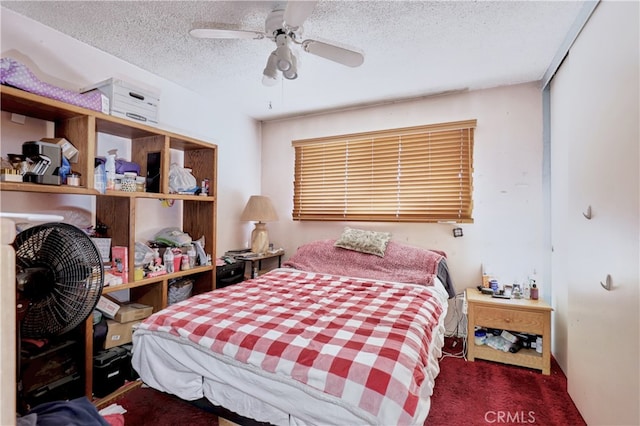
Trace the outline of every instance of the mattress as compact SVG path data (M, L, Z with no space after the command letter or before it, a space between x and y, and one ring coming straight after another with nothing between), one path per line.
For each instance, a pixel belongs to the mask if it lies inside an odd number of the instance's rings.
M279 359L271 359L269 349L242 351L241 345L216 343L215 339L208 340L207 331L194 338L192 331L198 334L198 325L194 326L192 321L179 322L188 315L181 311L153 315L134 332L133 366L147 385L186 400L197 400L205 396L212 404L221 406L242 416L278 425L291 424L423 424L428 414L435 379L439 371L438 360L444 340L444 320L447 308L447 291L437 277L430 286L334 276L285 268L280 268L258 278L212 292L213 296L223 297L250 289L263 295L277 287L276 282L291 280L309 287L308 295L318 294L317 303L303 306L302 310L310 310L309 306L322 304L325 299L311 283L320 280L327 280L337 285L329 298L340 299L335 290L355 285L378 294L393 296L373 303L387 304L399 292L417 295L429 307L418 320L406 316L403 308L412 309L402 302L384 315L396 317L414 331L404 342L398 358L404 358L407 353L415 352L421 366L409 377L401 364L380 365L378 360L361 354L361 363L352 368L358 378L332 379L333 367L322 370L293 367ZM360 378L389 367L387 390L378 395L370 389L378 387L384 372L377 375L374 384L357 382ZM387 350L395 345L388 340L375 341L377 336L372 333L366 344L372 346L368 352ZM394 381L412 382L413 389L404 396L404 390L393 387ZM275 305L267 307L265 312L277 311L279 304L276 293L267 296ZM195 298L203 310L216 309ZM342 323L336 334L348 329L348 323ZM329 323L335 319L328 311L325 316ZM241 333L238 328L228 342ZM196 315L195 322L206 322ZM194 304L193 298L183 303ZM331 305L339 311L344 307ZM314 363L323 356L315 356ZM291 319L291 328L297 327ZM355 336L349 342L359 341ZM172 326L167 325L171 316Z

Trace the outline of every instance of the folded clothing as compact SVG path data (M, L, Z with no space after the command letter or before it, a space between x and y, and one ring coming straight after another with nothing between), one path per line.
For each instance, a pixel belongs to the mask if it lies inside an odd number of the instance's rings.
M103 100L104 96L98 89L84 93L80 93L52 85L41 81L30 71L28 67L13 58L6 57L0 59L0 83L11 86L36 94L71 104L98 111L103 112Z

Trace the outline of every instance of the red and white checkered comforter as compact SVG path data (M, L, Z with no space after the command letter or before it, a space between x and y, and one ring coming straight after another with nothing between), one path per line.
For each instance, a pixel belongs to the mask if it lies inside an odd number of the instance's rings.
M197 296L156 313L143 322L139 329L154 332L165 332L217 353L222 354L276 375L279 380L295 380L325 394L337 398L353 412L365 419L372 418L382 424L412 424L420 398L430 394L431 388L424 385L428 363L433 329L438 325L443 309L425 286L374 281L291 270L279 269L255 279Z

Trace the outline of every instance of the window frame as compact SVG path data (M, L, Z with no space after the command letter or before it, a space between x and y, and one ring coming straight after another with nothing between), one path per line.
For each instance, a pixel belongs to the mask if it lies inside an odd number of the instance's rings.
M364 221L387 222L440 222L473 223L473 149L477 120L468 120L291 141L294 149L294 185L292 219L302 221Z

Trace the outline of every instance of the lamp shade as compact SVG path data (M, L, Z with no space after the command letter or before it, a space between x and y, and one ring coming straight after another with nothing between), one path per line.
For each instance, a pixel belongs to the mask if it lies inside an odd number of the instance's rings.
M269 222L278 220L277 214L269 197L258 195L252 195L246 205L240 219L242 221Z

